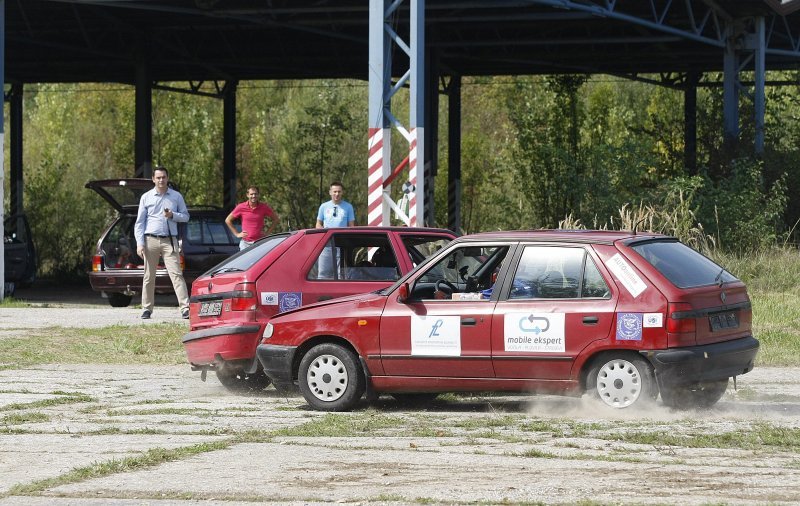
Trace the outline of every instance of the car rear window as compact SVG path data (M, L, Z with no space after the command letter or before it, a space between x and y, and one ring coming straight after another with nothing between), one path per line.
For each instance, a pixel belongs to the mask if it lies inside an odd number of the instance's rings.
M738 279L722 267L700 253L686 245L676 240L667 241L651 241L633 245L632 248L678 288L688 288L737 281Z
M209 271L211 275L224 272L235 272L244 271L248 269L289 237L291 234L280 234L271 236L257 242L253 245L220 263Z

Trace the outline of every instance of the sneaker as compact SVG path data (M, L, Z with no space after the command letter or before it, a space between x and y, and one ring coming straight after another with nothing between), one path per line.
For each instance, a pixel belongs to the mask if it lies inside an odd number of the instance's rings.
M141 319L150 319L151 317L152 312L149 310L144 310L141 316Z
M189 319L189 309L187 308L185 309L183 309L181 314L183 319Z

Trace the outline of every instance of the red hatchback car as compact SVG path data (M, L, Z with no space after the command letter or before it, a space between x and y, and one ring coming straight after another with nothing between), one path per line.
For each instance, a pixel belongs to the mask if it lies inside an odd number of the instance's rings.
M447 391L487 391L532 392L579 395L586 391L609 406L619 409L654 401L660 393L664 404L678 408L707 407L716 403L725 392L730 378L751 371L759 345L751 331L751 304L744 284L711 260L670 236L626 232L553 230L485 233L461 237L392 286L380 292L349 297L288 312L271 320L256 351L265 371L276 385L297 383L307 402L317 410L350 410L364 394L390 393L400 400L425 399Z
M455 238L451 231L440 229L393 227L352 227L336 229L310 229L272 235L224 261L193 281L190 302L190 331L182 340L193 369L202 371L203 380L208 370L213 370L222 384L234 391L263 389L270 383L254 354L266 324L275 315L307 304L352 294L372 291L387 287Z

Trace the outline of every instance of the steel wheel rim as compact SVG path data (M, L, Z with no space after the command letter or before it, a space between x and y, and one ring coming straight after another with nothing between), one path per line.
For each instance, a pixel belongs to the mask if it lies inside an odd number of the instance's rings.
M317 399L328 402L335 401L341 397L345 392L349 383L349 379L346 367L342 361L334 355L326 354L315 358L311 363L308 369L306 377L307 384L311 392Z
M625 408L631 406L639 397L642 391L642 379L638 369L632 362L620 359L607 362L598 372L597 376L596 389L601 400L607 405L616 408Z

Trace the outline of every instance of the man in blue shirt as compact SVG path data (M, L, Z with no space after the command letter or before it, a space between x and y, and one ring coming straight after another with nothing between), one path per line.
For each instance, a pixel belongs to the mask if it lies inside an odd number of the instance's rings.
M155 167L153 174L154 188L141 196L134 229L138 255L145 260L142 294L143 319L150 319L154 305L156 273L159 257L163 258L165 266L171 279L180 307L182 318L189 319L189 305L188 292L180 264L177 222L188 222L189 214L183 198L179 192L168 185L169 180L168 171L163 167Z
M329 192L331 200L320 205L317 216L316 227L317 228L351 227L355 225L355 217L352 205L342 199L343 195L343 184L337 180L331 183Z

